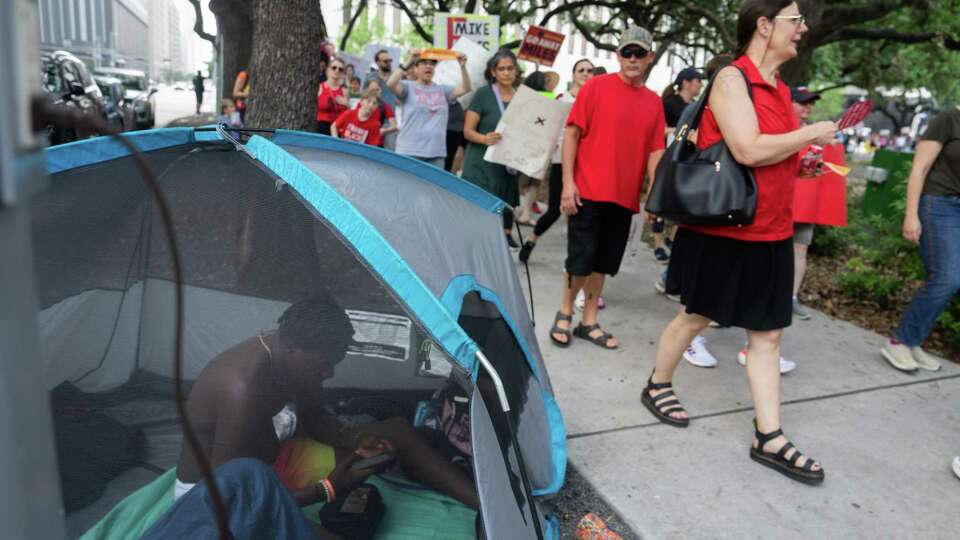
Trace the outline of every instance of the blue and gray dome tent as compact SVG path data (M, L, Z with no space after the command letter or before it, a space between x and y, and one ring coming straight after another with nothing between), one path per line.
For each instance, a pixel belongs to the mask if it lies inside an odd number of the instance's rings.
M453 379L469 394L474 475L488 539L537 538L531 508L549 539L557 537L555 522L544 518L533 500L558 492L564 480L566 448L563 424L529 318L522 289L501 228L502 202L472 185L431 166L380 149L309 133L282 131L250 137L244 145L215 132L176 127L129 134L157 174L172 212L184 268L185 298L184 368L189 383L214 356L240 341L275 326L278 315L292 303L311 294L328 293L348 311L358 341L322 392L349 414L405 414L412 419L412 405ZM71 532L82 533L118 501L151 479L129 465L135 462L159 472L176 465L180 439L172 404L173 292L170 261L157 213L129 152L111 138L97 138L47 149L50 186L31 202L45 379L53 394L64 495ZM67 481L72 468L92 467L75 459L61 421L78 408L105 416L98 430L82 432L87 440L121 428L138 433L126 456L100 458L104 472L86 471L83 481ZM122 538L105 532L100 523L97 538ZM90 492L90 477L102 484Z

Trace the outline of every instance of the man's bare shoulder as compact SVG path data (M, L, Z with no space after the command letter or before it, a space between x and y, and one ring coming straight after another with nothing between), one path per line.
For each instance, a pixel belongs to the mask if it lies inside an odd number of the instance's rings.
M214 357L201 372L194 385L191 395L191 399L205 395L218 400L230 401L252 399L271 395L271 378L267 376L269 368L269 359L264 353L258 340L254 337L239 343Z

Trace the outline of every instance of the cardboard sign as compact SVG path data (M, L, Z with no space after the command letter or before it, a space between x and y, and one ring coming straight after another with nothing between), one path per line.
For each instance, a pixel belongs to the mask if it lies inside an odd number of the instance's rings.
M466 68L474 90L458 99L464 110L468 108L475 91L486 84L484 73L487 62L493 53L468 38L461 38L454 46L452 50L458 53L464 53L467 57ZM455 86L459 85L462 79L459 63L453 62L442 62L437 66L433 82Z
M502 139L495 145L487 147L484 157L486 161L505 165L513 168L533 178L541 179L545 176L565 122L573 104L545 97L526 86L521 85L497 125L496 132L501 133Z
M565 38L563 34L549 30L545 28L537 26L532 26L528 30L521 44L518 55L518 59L531 61L547 67L552 67L560 51Z
M847 222L847 208L846 181L843 175L835 172L834 167L845 169L843 147L839 144L824 146L822 156L824 161L825 169L822 175L813 177L800 177L795 181L794 222L836 226L845 226Z
M488 50L496 50L499 45L499 16L493 15L458 15L447 13L436 13L434 19L434 47L452 49L458 40L465 37L481 45Z
M426 60L434 60L438 61L449 60L457 60L458 56L457 52L449 49L429 48L422 51L419 58Z

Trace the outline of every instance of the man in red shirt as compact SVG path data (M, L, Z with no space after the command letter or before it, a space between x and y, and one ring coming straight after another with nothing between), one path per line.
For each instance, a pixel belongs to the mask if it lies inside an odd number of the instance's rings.
M377 109L380 103L376 90L368 89L364 94L356 108L348 110L341 114L331 127L331 135L337 137L374 146L380 146L380 131L381 125Z
M551 340L559 346L567 346L570 342L574 298L582 288L586 299L581 323L573 330L573 336L584 338L606 349L616 349L619 344L615 338L601 329L598 323L598 302L606 275L617 274L627 243L632 216L639 212L641 192L645 174L652 178L664 150L664 110L659 96L644 85L644 77L653 60L652 34L642 27L631 26L622 33L617 56L621 71L591 78L580 90L568 119L562 147L563 189L560 209L570 216L568 228L568 254L565 265L563 300L550 333Z

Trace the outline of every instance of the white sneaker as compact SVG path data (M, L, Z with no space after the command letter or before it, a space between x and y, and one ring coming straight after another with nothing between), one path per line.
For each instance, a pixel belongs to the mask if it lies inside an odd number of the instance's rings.
M780 374L785 374L793 371L796 367L796 363L781 356L779 359L780 369ZM747 362L747 349L745 348L738 353L738 362L740 365L745 367Z
M583 290L580 290L578 293L574 303L576 309L582 311L585 305L585 295Z
M678 295L672 294L667 294L666 290L666 286L662 278L658 278L655 284L655 288L657 292L663 295L668 299L675 302L680 302L682 298Z
M910 352L918 367L920 369L931 371L939 371L942 367L939 361L938 361L932 356L927 353L920 347L911 347Z
M706 347L706 339L698 334L692 341L690 345L683 354L683 358L696 367L710 368L716 367L718 363L717 359L712 355Z
M919 367L911 352L910 348L903 344L894 342L893 340L888 340L887 344L881 349L882 356L896 369L907 372L915 372Z
M953 459L952 463L952 467L953 471L958 478L960 478L960 456L958 456Z

